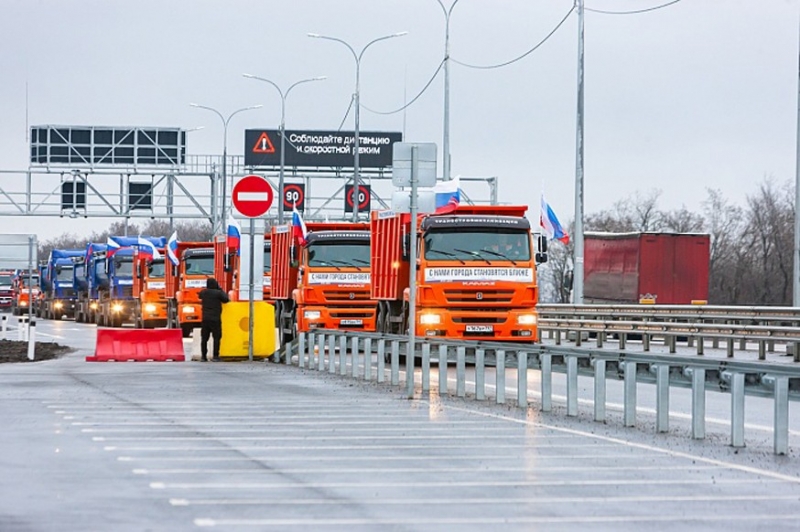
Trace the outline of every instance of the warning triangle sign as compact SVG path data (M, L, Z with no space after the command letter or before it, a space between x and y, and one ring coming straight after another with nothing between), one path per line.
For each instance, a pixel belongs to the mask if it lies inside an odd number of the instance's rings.
M252 150L253 153L264 154L271 154L276 152L275 148L266 132L262 132L262 133L253 147Z

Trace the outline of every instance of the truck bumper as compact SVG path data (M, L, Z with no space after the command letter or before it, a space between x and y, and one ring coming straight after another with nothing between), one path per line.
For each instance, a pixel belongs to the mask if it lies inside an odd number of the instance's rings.
M297 324L299 332L307 332L314 329L346 330L372 332L376 331L377 315L377 307L355 307L351 309L339 307L334 310L334 317L330 308L321 306L299 306L297 310Z
M517 309L507 310L477 309L473 311L451 311L446 309L428 308L422 308L417 310L416 335L420 337L441 337L455 339L524 342L535 342L538 338L538 315L534 309Z
M202 319L202 307L200 302L194 303L178 303L178 322L182 325L200 326Z
M142 304L142 319L148 321L153 320L166 321L167 317L167 303L159 301L160 302L147 302Z

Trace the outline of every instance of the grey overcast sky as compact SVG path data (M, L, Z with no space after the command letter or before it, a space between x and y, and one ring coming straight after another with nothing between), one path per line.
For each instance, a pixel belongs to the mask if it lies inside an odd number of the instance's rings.
M391 111L416 94L436 70L444 54L444 16L436 0L0 0L0 170L23 170L27 167L26 84L28 85L28 124L205 127L188 135L189 154L219 154L222 150L222 126L217 116L189 107L189 101L217 108L225 114L248 105L263 104L264 108L235 116L229 130L229 153L242 154L244 128L278 127L281 101L268 85L241 77L244 72L266 77L284 87L300 79L325 75L327 80L296 88L287 101L287 129L337 129L354 90L354 59L342 45L307 37L308 31L338 37L358 48L378 36L407 30L409 35L377 44L366 52L362 64L361 103L372 109ZM799 0L682 0L671 7L636 15L585 14L585 211L596 212L637 191L662 190L660 207L699 210L707 188L720 189L726 197L740 205L766 175L781 183L794 180L796 159ZM562 222L574 217L577 45L577 17L574 12L550 40L526 58L503 68L482 71L451 64L451 146L453 175L498 176L500 201L530 203L534 219L542 186ZM522 54L549 33L571 8L573 0L459 0L451 17L451 56L461 62L482 65L501 63ZM444 82L441 73L422 97L404 113L387 116L361 111L361 130L403 131L408 141L437 142L441 153ZM34 218L4 218L4 232L38 232L42 238L99 227L97 222ZM663 4L667 0L586 0L587 9L630 10ZM343 129L353 129L352 113Z

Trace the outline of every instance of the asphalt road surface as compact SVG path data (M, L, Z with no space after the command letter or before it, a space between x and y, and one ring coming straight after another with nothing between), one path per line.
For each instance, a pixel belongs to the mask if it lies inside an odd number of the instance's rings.
M756 427L771 424L771 404L749 398L747 448L729 448L725 419L730 399L725 395L708 393L709 427L709 437L701 442L688 439L688 421L679 390L673 390L671 432L655 435L647 398L656 396L653 387L640 385L639 426L626 430L612 405L607 424L591 422L591 407L582 403L579 418L565 418L562 400L550 415L539 412L534 393L530 409L425 394L408 401L403 389L265 362L85 363L94 346L94 326L63 322L38 322L37 335L76 347L76 351L56 361L0 365L0 531L173 531L212 528L220 530L633 530L797 530L800 522L800 479L796 405L791 406L790 456L772 456L770 434ZM591 398L591 380L581 379L582 397ZM609 403L617 401L609 385Z

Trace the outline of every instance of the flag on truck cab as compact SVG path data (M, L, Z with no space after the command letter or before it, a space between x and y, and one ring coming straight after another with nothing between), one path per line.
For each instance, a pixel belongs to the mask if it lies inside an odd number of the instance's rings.
M294 204L292 214L292 233L296 241L302 246L306 244L306 238L308 233L306 225L297 209Z
M167 243L166 250L167 256L172 264L176 266L180 263L179 258L177 255L178 246L177 231L175 231L169 239Z
M541 200L541 205L540 224L550 240L555 239L560 241L565 244L569 244L569 236L564 230L550 205L546 201L544 196L542 193Z
M240 244L241 236L241 229L239 223L233 217L229 216L227 223L226 238L226 247L235 247L237 251L237 255L239 255Z
M107 258L111 258L121 247L119 243L118 243L109 236L107 239Z
M137 247L139 251L151 256L153 260L154 259L160 259L161 257L160 253L154 244L140 235L137 240Z
M460 198L461 194L459 178L457 177L451 180L444 181L437 183L433 190L435 194L435 200L436 214L446 214L454 212L460 202Z

